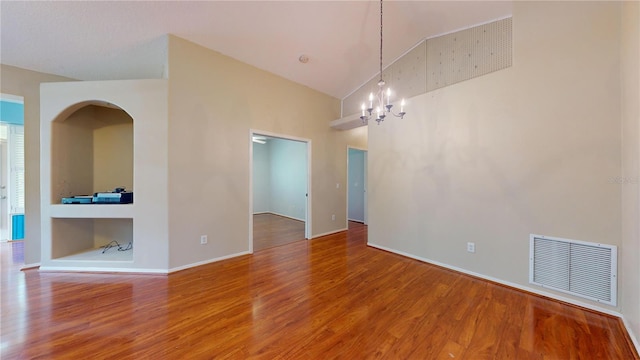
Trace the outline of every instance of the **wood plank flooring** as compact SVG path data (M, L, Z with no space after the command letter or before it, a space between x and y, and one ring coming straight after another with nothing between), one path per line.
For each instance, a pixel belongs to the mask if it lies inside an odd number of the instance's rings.
M0 359L372 359L637 359L618 319L546 299L372 248L366 246L366 226L351 222L349 231L308 241L300 241L260 251L254 254L206 265L165 276L139 275L46 273L37 270L17 271L11 262L10 248L2 245L1 330L2 346Z
M253 214L253 239L254 251L256 251L282 245L297 241L305 240L305 222L269 213Z

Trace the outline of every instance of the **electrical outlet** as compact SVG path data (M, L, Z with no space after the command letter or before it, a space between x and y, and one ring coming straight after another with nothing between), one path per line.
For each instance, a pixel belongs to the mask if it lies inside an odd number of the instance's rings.
M200 240L200 244L203 245L208 243L208 239L207 235L201 235Z
M335 221L335 214L333 214L332 217L332 221Z
M473 242L468 242L467 245L467 251L471 253L475 253L475 243Z

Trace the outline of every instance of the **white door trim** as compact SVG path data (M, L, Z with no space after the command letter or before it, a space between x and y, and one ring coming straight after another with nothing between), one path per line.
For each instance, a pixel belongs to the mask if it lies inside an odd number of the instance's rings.
M305 217L305 239L311 239L312 231L312 169L312 143L311 139L304 138L255 129L250 129L249 134L249 157L250 155L249 168L250 177L249 186L249 252L253 254L253 142L252 140L253 136L265 136L278 138L282 139L302 142L306 143L307 155L307 191Z

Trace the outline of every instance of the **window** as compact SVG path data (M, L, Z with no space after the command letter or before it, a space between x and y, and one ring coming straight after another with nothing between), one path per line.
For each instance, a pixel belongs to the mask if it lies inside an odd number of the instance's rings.
M25 206L25 177L24 134L24 127L20 125L9 125L8 137L9 173L9 188L10 214L23 214Z

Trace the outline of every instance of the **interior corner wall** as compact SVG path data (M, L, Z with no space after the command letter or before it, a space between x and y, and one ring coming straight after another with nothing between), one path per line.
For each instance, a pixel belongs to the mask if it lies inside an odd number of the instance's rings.
M312 143L312 235L338 231L346 227L346 208L346 145L361 146L367 136L361 131L340 133L331 129L328 123L340 115L339 100L174 36L169 36L169 175L170 197L169 204L170 268L175 269L249 252L249 170L250 129L310 139ZM208 245L199 245L200 235L208 235ZM331 220L331 214L336 214L336 221Z
M369 244L519 286L533 288L528 282L529 234L538 234L621 246L621 186L614 180L621 174L620 87L620 3L598 2L517 2L513 4L513 67L410 98L406 106L407 114L403 121L387 122L380 126L369 126L368 199ZM476 253L466 252L467 242L476 242ZM586 299L573 298L576 302L589 303ZM607 307L594 302L593 307Z
M620 285L621 311L636 341L640 341L640 167L640 88L640 3L635 1L628 1L623 3L621 11L622 26L621 37L621 68L622 90L622 175L618 180L622 187L622 246L620 266Z
M28 70L6 65L0 63L0 92L13 95L22 96L24 100L25 163L25 249L24 259L26 267L39 264L41 260L41 239L40 188L40 83L68 81L73 79Z

